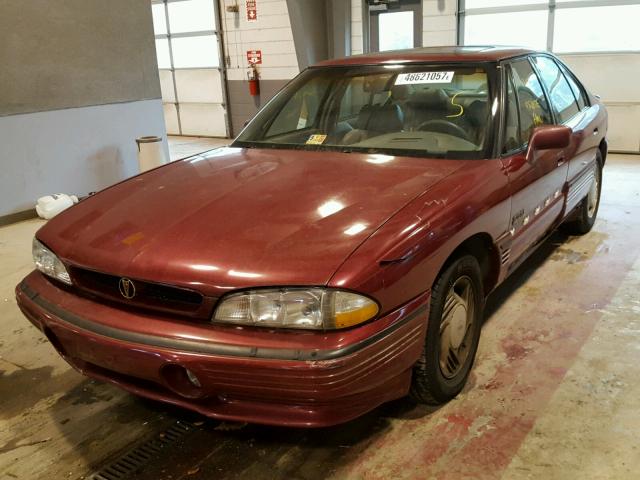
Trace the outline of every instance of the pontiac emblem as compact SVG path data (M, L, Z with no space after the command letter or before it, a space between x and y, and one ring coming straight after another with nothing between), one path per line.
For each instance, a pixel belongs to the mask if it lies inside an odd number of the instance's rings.
M134 283L130 279L126 278L121 278L119 282L119 290L122 296L127 299L132 299L136 295L136 291Z

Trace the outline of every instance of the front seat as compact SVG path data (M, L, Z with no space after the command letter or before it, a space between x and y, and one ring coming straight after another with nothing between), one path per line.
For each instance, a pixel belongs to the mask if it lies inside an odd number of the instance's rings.
M356 128L345 135L342 140L342 144L349 145L354 144L365 140L371 137L387 133L403 131L404 122L404 116L399 106L395 104L390 104L386 105L367 105L362 108L355 123Z
M450 112L450 100L448 95L441 89L426 89L419 90L411 94L406 102L407 120L407 125L409 130L415 130L426 121L446 119Z

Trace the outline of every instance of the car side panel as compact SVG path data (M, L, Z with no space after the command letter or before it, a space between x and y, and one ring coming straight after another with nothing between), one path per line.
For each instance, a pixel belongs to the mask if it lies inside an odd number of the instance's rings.
M564 151L559 149L532 151L527 159L522 152L502 160L509 177L512 202L510 224L510 239L504 241L510 250L508 264L516 263L520 256L526 252L531 244L535 242L549 231L560 216L562 211L562 191L567 177L567 164Z
M429 289L449 256L467 239L477 234L488 234L493 241L508 234L510 207L508 179L499 160L467 161L462 168L439 183L410 203L377 231L345 261L328 284L337 287L348 284L355 290L370 294L381 303L382 311L386 312ZM499 267L500 253L496 250L493 254Z
M603 106L598 102L587 109L570 124L574 131L571 147L573 151L569 164L567 183L567 199L565 211L568 215L587 194L593 178L599 145L606 135L607 129L607 114Z

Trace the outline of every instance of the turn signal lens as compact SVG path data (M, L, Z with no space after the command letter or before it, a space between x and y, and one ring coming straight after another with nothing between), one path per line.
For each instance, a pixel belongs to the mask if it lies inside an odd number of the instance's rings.
M378 305L372 300L364 296L349 292L318 288L284 288L247 291L230 295L221 301L212 318L216 322L269 327L325 330L345 328L362 323L376 316L378 312Z
M34 237L32 244L32 253L34 262L37 269L46 275L70 285L72 284L69 274L64 265L55 254L46 247Z
M364 322L378 314L378 305L374 302L367 298L359 295L348 292L338 291L334 293L334 320L335 328L346 328Z

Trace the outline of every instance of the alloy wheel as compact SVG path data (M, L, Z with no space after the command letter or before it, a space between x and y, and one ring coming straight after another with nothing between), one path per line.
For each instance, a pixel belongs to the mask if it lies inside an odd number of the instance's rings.
M472 343L471 339L473 328L471 328L475 319L475 294L473 284L470 278L466 276L461 276L454 283L448 292L442 314L440 329L440 345L439 360L441 372L445 378L450 379L456 376L465 363L471 349Z

